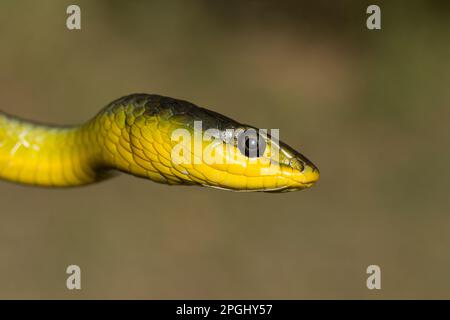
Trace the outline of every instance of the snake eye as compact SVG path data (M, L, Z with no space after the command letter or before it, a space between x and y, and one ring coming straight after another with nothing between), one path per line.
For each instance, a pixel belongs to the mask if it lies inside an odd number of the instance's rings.
M266 148L266 143L263 137L257 133L255 129L249 129L239 134L238 139L238 148L243 155L249 158L259 157L263 155Z

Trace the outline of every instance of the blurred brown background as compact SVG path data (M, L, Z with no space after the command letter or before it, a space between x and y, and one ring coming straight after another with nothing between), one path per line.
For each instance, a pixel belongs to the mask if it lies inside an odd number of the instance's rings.
M94 115L102 106L123 95L136 92L156 93L186 99L255 126L281 129L281 138L313 160L321 170L321 181L311 190L288 194L234 193L194 187L171 187L125 176L92 186L67 190L41 189L0 182L0 298L339 298L450 298L449 125L450 107L450 6L442 1L376 1L382 11L382 31L366 30L366 7L373 2L338 1L76 1L82 12L82 31L66 30L66 8L72 1L19 1L0 2L0 84L1 110L26 118L63 124L81 123ZM382 266L382 291L369 291L366 287L366 267L372 263ZM65 268L72 263L82 268L82 291L67 291Z

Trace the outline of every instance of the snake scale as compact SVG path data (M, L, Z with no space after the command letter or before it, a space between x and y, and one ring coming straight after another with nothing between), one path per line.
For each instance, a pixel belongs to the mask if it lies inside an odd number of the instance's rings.
M311 186L319 179L319 171L307 158L284 143L272 141L270 134L264 134L254 127L242 124L220 114L197 106L189 102L153 94L133 94L115 100L100 111L94 118L79 126L63 126L45 125L23 120L0 112L0 179L25 184L49 187L62 187L79 186L94 183L110 177L114 171L120 171L157 182L173 185L198 185L236 191L256 191L279 192L300 190ZM179 128L192 134L193 139L182 145L180 156L184 159L193 157L195 161L174 161L174 149L182 139L175 139L173 134ZM201 122L202 130L215 129L214 133L207 140L195 135L195 122ZM208 148L217 161L206 161L193 152L196 142L202 152ZM253 134L240 138L248 129L254 129Z

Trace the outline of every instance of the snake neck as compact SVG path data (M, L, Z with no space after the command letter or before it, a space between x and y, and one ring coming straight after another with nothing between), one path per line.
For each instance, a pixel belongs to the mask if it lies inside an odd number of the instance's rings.
M53 187L66 187L90 184L111 176L111 169L117 170L158 182L170 184L178 184L182 181L168 171L170 154L161 147L163 140L160 133L164 128L160 126L156 116L146 120L141 116L145 109L141 106L119 100L107 106L95 117L83 125L70 127L42 125L16 118L0 112L0 179L26 184ZM139 129L138 122L147 121L145 128ZM160 159L162 154L166 159ZM155 147L151 146L153 140ZM166 166L162 165L163 160Z
M41 125L18 119L0 112L0 178L7 180L21 183L52 187L73 186L88 184L100 180L102 171L98 169L102 160L99 149L86 126L68 127L61 127Z

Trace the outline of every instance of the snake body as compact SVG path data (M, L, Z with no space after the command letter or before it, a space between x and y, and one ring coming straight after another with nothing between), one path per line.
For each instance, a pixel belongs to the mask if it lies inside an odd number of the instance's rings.
M274 150L274 145L269 144L268 135L261 137L268 142L265 150L253 158L239 151L236 137L223 134L231 129L243 130L254 127L241 124L227 117L185 101L157 95L143 94L132 94L116 100L105 107L91 120L79 126L58 126L44 125L20 119L0 112L0 179L25 184L50 187L64 187L85 185L99 181L110 176L112 171L117 170L154 181L172 185L199 185L237 191L270 191L274 192L300 190L311 186L319 179L319 173L316 167L305 157L282 142L276 144L279 149L277 162L261 163L261 158L270 158L270 152ZM210 148L222 162L208 163L202 160L191 163L179 163L173 160L173 149L180 142L173 139L173 130L184 129L193 134L195 121L201 121L203 130L216 129L220 134L211 148L211 141L200 141L200 149ZM222 146L230 147L234 152L231 157ZM194 135L192 143L199 139Z

